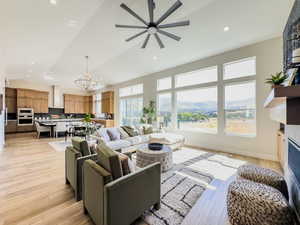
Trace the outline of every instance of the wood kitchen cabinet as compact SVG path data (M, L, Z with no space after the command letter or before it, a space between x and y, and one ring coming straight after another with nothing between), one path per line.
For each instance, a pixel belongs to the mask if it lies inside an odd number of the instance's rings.
M17 113L17 89L13 88L6 88L5 91L5 104L7 108L7 112L10 113Z
M92 96L83 96L77 95L65 94L64 97L64 103L65 113L70 113L85 114L92 113Z
M103 92L102 95L102 100L101 98L102 106L102 113L104 113L113 114L114 112L114 92L112 91L106 91L108 92Z
M50 93L41 91L26 89L17 89L17 108L33 108L35 114L36 113L48 113L48 99L49 94Z

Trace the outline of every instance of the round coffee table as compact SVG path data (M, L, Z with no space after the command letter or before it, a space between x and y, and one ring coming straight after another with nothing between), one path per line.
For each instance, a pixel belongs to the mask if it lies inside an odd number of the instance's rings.
M160 162L162 172L164 172L172 168L173 164L173 160L172 156L173 152L171 148L167 146L164 145L163 149L159 151L154 151L149 149L147 144L144 146L136 150L136 166L142 168L154 163L159 162Z

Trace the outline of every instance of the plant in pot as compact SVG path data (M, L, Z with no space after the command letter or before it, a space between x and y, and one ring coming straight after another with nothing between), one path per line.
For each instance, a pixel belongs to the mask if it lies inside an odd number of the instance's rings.
M284 72L279 72L274 75L271 75L271 78L266 79L266 83L271 84L272 86L272 88L279 87L277 86L282 86L283 83L287 80L288 76L284 74L282 73Z
M152 125L155 120L156 122L156 112L155 101L150 101L149 104L149 106L143 108L143 115L140 121L141 123L146 124L150 124Z

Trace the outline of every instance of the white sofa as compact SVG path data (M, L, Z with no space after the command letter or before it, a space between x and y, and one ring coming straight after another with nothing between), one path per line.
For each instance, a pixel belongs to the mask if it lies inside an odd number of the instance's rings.
M177 150L183 146L185 141L185 140L184 136L170 133L155 133L143 135L140 135L132 137L125 137L127 138L122 137L118 140L108 140L107 135L106 137L107 131L107 130L112 129L123 129L121 128L101 128L97 133L97 138L101 137L111 149L116 150L121 150L121 152L125 152L137 149L143 145L150 143L161 143L167 145L173 150Z

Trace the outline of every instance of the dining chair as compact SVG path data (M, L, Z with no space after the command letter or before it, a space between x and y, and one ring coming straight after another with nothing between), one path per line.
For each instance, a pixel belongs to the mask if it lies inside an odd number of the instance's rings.
M35 124L37 132L37 136L38 140L40 138L40 134L43 133L49 132L51 137L52 134L51 133L51 128L49 127L42 126L38 123L40 122L35 122Z
M59 132L63 132L66 133L67 129L68 131L67 124L66 122L58 122L56 123L55 132L55 136L57 139Z

